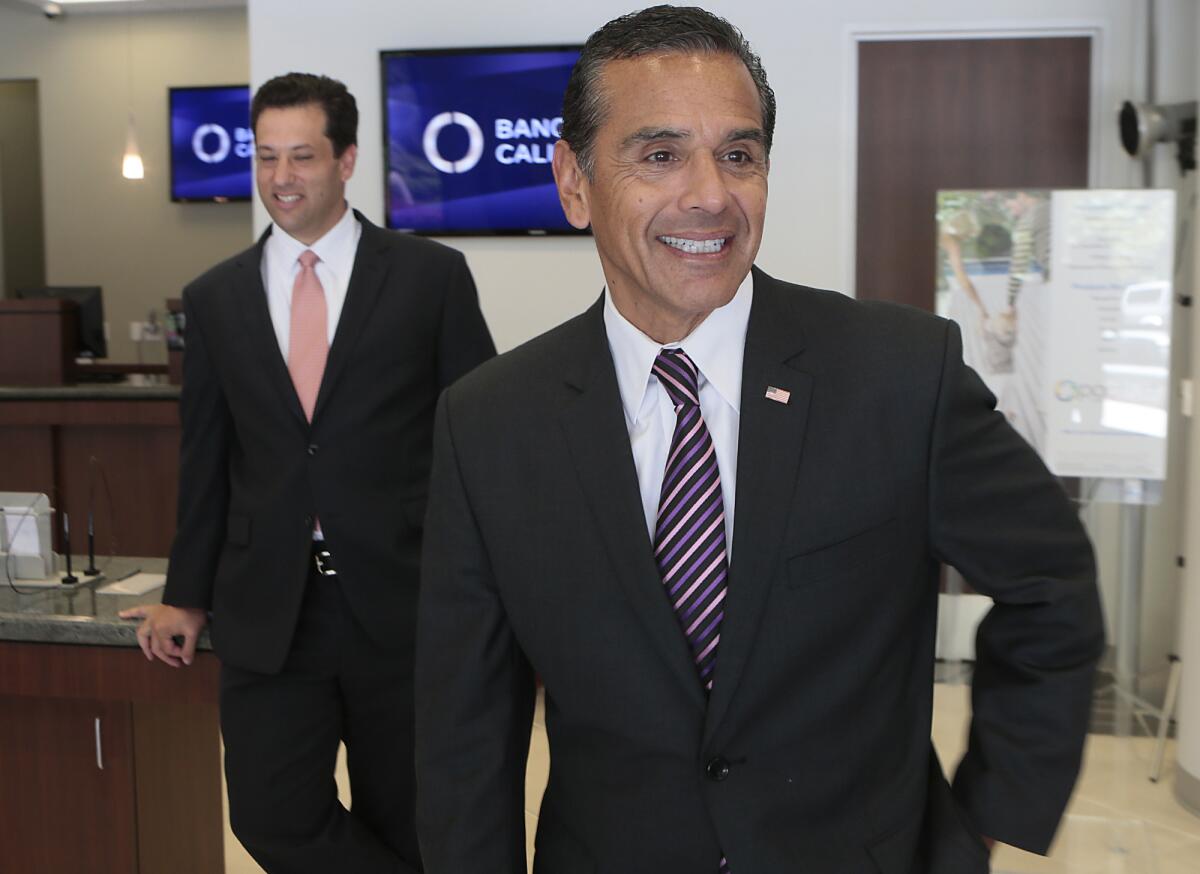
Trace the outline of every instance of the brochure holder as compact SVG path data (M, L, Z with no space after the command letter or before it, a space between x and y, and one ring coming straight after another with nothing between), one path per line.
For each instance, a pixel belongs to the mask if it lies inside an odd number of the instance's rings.
M39 580L54 576L51 530L53 510L45 493L0 492L0 556L5 573L0 575L12 580Z

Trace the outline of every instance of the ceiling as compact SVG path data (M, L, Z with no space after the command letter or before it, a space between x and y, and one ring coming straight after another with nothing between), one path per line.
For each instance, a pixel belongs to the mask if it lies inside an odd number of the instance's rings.
M36 11L45 12L48 7L58 6L62 14L71 16L138 12L196 10L226 8L245 8L247 0L100 0L100 2L72 2L64 0L55 3L50 0L0 0L0 5L29 8Z

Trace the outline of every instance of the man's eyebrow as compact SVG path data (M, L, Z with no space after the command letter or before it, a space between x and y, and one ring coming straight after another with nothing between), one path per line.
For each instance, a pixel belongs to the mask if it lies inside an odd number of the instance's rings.
M683 140L691 138L691 132L683 129L671 128L653 128L647 127L634 132L623 141L622 148L628 147L643 143L665 140ZM745 128L732 131L725 139L726 143L741 141L749 141L765 146L766 138L765 131L761 128Z
M766 132L761 128L747 128L733 131L726 137L726 142L732 142L744 140L754 142L765 146L766 138Z
M627 137L622 143L622 148L642 143L663 140L679 140L691 138L691 132L674 128L651 128L647 127L638 130Z
M305 142L280 146L275 146L268 144L260 144L256 143L256 149L261 152L290 151L297 151L314 148L312 144Z

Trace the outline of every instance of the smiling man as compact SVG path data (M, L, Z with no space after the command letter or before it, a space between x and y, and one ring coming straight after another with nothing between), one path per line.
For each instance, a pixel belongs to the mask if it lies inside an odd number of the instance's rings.
M418 624L417 711L418 830L427 874L524 874L524 778L537 675L543 682L551 768L538 816L534 870L546 874L976 874L987 870L990 838L1045 852L1077 774L1102 635L1091 547L1062 489L999 413L976 375L963 365L958 330L933 315L784 283L754 267L764 221L776 103L760 63L736 28L701 9L660 6L613 20L590 37L569 82L553 170L570 223L593 231L607 289L588 312L477 370L443 394L437 419ZM951 562L997 603L980 629L970 744L951 788L929 743L939 564Z
M357 107L344 85L327 77L294 73L265 82L252 100L257 189L273 223L255 246L207 272L183 291L186 325L178 524L162 604L125 611L124 617L144 619L137 635L146 655L176 667L191 664L198 634L211 617L212 644L221 660L221 716L231 828L267 872L420 872L414 821L412 669L420 536L426 500L434 406L441 389L495 353L463 256L436 243L382 231L346 204L345 187L356 166ZM333 775L339 742L345 740L354 810L339 804Z

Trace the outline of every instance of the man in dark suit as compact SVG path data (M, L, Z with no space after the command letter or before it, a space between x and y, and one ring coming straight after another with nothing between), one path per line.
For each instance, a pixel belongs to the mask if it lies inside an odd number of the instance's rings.
M518 874L525 870L523 784L537 674L543 682L551 768L538 820L534 870L546 874L867 874L971 874L988 870L988 837L1045 852L1077 775L1102 636L1092 550L1066 496L1032 451L992 408L992 398L963 361L956 327L928 314L783 283L752 267L763 225L775 101L757 58L734 27L699 9L657 7L609 22L588 40L568 87L553 170L571 224L592 228L608 288L585 314L478 369L444 394L438 411L418 623L417 702L418 829L427 874ZM950 789L929 743L939 565L951 562L997 602L979 631L970 746Z
M191 663L197 637L211 612L212 641L222 662L221 715L232 828L253 856L268 872L413 872L421 869L414 827L412 663L420 539L427 494L433 412L440 390L495 353L463 256L433 242L382 231L347 206L344 195L356 158L357 109L343 84L324 77L291 73L262 85L253 101L258 191L274 223L257 245L208 271L183 291L186 320L179 514L163 603L124 614L145 618L138 635L145 653L175 666ZM333 775L339 741L345 741L354 812L339 805Z

